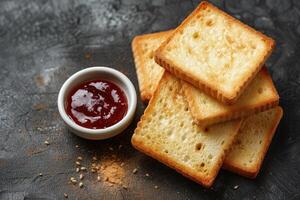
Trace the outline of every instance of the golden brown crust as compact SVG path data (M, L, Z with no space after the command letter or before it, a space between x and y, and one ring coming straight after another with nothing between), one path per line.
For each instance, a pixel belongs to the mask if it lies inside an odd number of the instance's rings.
M226 151L228 150L234 139L237 134L232 134L232 138L229 139L230 142L227 143L227 146L223 146L224 150L223 154L216 165L212 168L210 176L206 177L196 171L194 171L187 167L177 162L173 159L159 152L155 151L144 144L144 142L140 140L135 137L132 137L131 142L134 147L140 151L148 155L174 169L181 174L186 177L206 187L210 187L213 183L217 175L217 174L221 167L225 158ZM164 84L172 76L167 73L169 72L164 72L163 76L160 81L156 91L154 93L139 123L138 124L134 134L140 132L141 126L146 117L151 114L152 110L154 109L155 103L154 103L157 99L160 91ZM236 133L240 127L242 119L236 125Z
M224 163L223 164L222 168L232 172L240 175L251 179L255 179L257 175L258 171L257 170L253 170L253 171L249 169L247 170L245 169L241 170L240 166L228 165Z
M263 67L261 71L260 72L263 77L269 82L270 88L273 92L273 96L270 96L269 100L264 102L260 102L254 105L249 106L245 105L244 107L234 107L236 106L231 107L230 112L217 114L211 117L204 117L202 113L196 108L199 106L199 102L197 102L192 94L191 90L190 90L192 86L188 85L190 84L183 81L182 80L182 84L184 89L184 95L186 96L191 112L193 118L195 122L201 126L205 127L214 124L231 120L241 118L254 114L270 109L277 106L279 103L279 96L271 78L266 67Z
M150 83L149 82L149 78L145 68L145 64L146 60L144 59L143 52L141 45L141 44L145 39L156 38L160 38L171 33L172 29L168 31L164 31L162 32L139 35L135 37L134 38L131 45L137 74L140 92L141 97L142 101L146 102L147 101L152 97L152 92L149 88Z
M142 101L145 101L147 98L148 94L145 93L145 85L143 81L144 79L145 81L144 75L145 73L142 67L141 60L138 53L139 51L140 53L141 49L140 45L138 45L140 38L140 36L136 36L132 41L132 45L131 43L133 55L136 69L138 81L140 92L141 97Z
M206 93L224 103L229 105L235 103L240 95L253 79L258 72L259 72L266 60L269 56L274 48L275 44L274 40L270 38L248 26L224 12L220 10L211 4L207 2L203 1L183 22L180 26L178 26L168 39L161 45L155 53L155 62L156 62L170 72L182 79L201 89ZM259 35L263 38L268 47L266 55L262 58L258 58L259 62L256 67L252 72L250 76L244 81L234 95L229 96L221 92L213 85L209 85L203 81L194 76L194 75L181 70L179 66L175 65L172 61L164 57L162 52L173 36L183 30L186 24L191 20L203 9L208 7L216 11L217 12L221 13L234 23L237 23L245 28L249 31Z
M263 150L260 156L259 160L256 165L252 168L246 168L242 166L244 165L235 165L234 163L226 162L226 160L223 164L222 168L233 172L249 178L256 178L256 177L259 172L265 156L270 145L273 137L276 131L276 129L283 115L283 110L279 105L276 109L276 116L274 120L273 121L272 128L270 128L269 132L268 132L266 140L265 139Z

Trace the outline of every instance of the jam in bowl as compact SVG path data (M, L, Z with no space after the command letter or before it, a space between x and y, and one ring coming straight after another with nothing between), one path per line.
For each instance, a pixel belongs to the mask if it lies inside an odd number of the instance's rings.
M81 137L94 140L104 139L112 137L124 131L130 124L134 116L137 100L135 88L131 82L125 75L118 71L107 67L91 67L80 71L71 76L63 85L58 96L58 108L60 115L67 126L72 132Z
M103 80L93 80L79 85L73 89L67 97L66 105L66 109L67 113L72 120L77 124L83 127L93 129L101 129L106 128L115 124L121 120L126 115L128 106L126 96L122 89L115 84L109 81Z

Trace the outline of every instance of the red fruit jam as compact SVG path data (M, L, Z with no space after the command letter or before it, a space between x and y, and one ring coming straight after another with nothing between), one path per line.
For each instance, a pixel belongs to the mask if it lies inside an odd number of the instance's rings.
M123 119L126 114L128 109L128 105L126 96L122 90L115 84L109 81L103 80L93 80L95 81L86 82L78 86L70 92L67 98L66 105L66 111L69 116L74 122L83 127L93 129L102 129L113 125Z

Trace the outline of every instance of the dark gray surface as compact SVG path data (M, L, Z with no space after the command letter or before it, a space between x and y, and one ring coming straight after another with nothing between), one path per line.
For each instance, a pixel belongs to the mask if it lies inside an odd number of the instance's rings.
M68 132L58 114L56 103L57 94L64 81L75 72L89 66L102 65L111 66L125 73L133 82L138 87L130 45L132 37L139 34L165 30L176 27L193 9L199 1L156 0L152 1L128 0L102 1L98 0L74 1L51 1L39 0L33 1L1 0L0 5L0 162L0 199L63 199L63 193L69 193L69 199L276 199L300 199L300 100L300 65L299 61L300 33L300 0L278 0L244 0L212 1L218 6L250 25L275 38L277 44L277 48L267 63L281 97L281 104L284 110L284 115L267 155L260 174L255 180L250 180L223 170L219 174L212 189L205 189L158 162L133 149L130 144L130 139L137 122L145 107L139 99L135 121L121 136L104 141L93 142L81 139ZM116 159L124 162L125 180L128 186L128 191L116 186L110 187L102 182L96 183L94 175L88 175L84 181L86 186L82 190L67 183L71 176L76 176L74 162L78 155L82 155L87 166L93 155L97 155L101 160L113 158L116 154ZM120 143L124 147L120 150L108 151L109 146L117 148ZM131 172L133 168L138 168L138 172L135 176ZM43 143L46 139L50 142L49 147ZM236 185L240 185L237 190L232 189ZM149 173L151 177L145 177L145 173ZM154 185L160 186L155 190ZM74 146L80 144L79 149ZM43 173L42 178L37 175Z

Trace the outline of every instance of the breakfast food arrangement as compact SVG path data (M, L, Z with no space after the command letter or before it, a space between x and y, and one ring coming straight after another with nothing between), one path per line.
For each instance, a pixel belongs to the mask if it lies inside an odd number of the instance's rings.
M136 36L132 42L132 48L140 89L140 95L143 101L150 101L130 141L135 148L174 169L183 175L206 187L211 187L220 169L223 168L246 177L255 178L258 174L272 139L283 113L283 109L279 105L279 96L267 69L264 65L266 59L270 56L275 44L274 40L244 24L207 2L202 2L175 30Z
M259 199L300 200L300 67L300 0L142 0L114 0L96 1L66 0L62 1L4 0L0 2L0 106L0 200L21 199L138 200L244 200Z
M284 112L279 105L279 96L265 63L275 45L274 40L237 20L204 0L176 29L136 36L132 41L132 49L139 86L141 100L149 103L131 138L131 144L138 150L154 158L192 180L206 187L212 186L221 168L249 178L255 178L259 172L271 141ZM81 137L92 140L107 139L120 133L128 127L133 118L137 103L136 91L132 83L125 75L118 71L107 67L101 67L88 68L77 72L64 83L58 95L58 107L61 116L72 132ZM96 172L101 170L95 167L91 167ZM122 186L122 181L116 181ZM77 182L74 178L70 182Z

